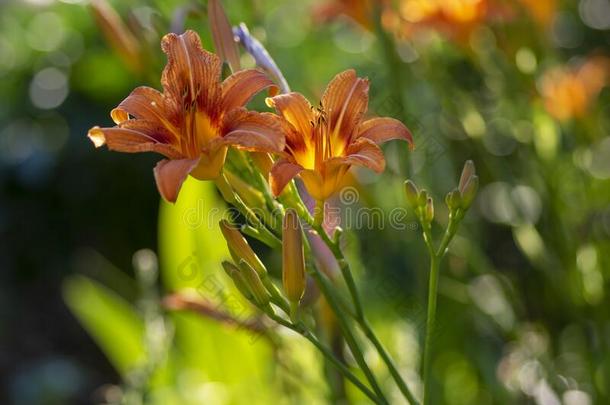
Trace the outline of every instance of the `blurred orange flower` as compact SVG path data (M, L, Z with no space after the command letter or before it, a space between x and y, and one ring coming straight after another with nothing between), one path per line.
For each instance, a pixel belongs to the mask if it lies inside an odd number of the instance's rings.
M324 200L336 191L342 178L352 165L364 166L380 173L385 169L385 159L378 144L393 139L404 139L412 146L412 136L408 129L398 120L391 118L375 118L363 120L368 104L369 83L367 79L359 78L353 70L348 70L337 75L329 84L324 93L319 107L314 109L303 95L292 92L266 99L286 121L285 125L286 147L283 157L275 163L270 173L270 183L274 195L280 194L289 181L299 174L311 196L320 201Z
M94 127L87 134L97 148L105 144L109 149L124 152L141 152L154 151L168 158L159 162L154 169L155 178L160 194L168 201L175 202L181 185L189 174L198 179L205 180L214 179L220 175L229 145L252 151L279 152L283 150L285 142L281 129L281 119L273 114L247 111L244 106L255 94L274 85L272 81L263 73L253 69L239 71L220 83L222 63L217 56L202 49L200 38L194 31L188 31L181 35L169 34L162 39L162 49L167 54L168 62L161 78L163 93L149 87L138 87L110 113L117 126L109 128Z
M314 10L314 19L319 22L325 23L336 18L341 15L345 15L349 17L366 29L371 30L373 29L373 23L372 16L375 3L383 4L387 2L380 0L333 0L321 4L316 8Z
M401 37L410 37L418 32L433 30L459 42L466 42L474 29L490 20L510 14L509 10L499 2L488 0L405 0L400 2L398 13L399 19L395 26L394 31Z
M582 118L587 112L601 90L608 82L610 78L610 59L599 56L590 58L577 66L569 67L557 67L546 72L540 80L540 92L543 98L545 107L548 113L559 120L565 120L573 118Z
M543 28L548 28L551 24L555 15L557 7L557 0L519 0L527 11L531 16L536 23Z

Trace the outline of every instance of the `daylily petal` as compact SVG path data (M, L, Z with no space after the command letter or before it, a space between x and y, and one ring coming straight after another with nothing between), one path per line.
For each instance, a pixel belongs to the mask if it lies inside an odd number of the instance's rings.
M340 140L348 141L352 135L367 109L368 103L368 99L369 83L367 79L357 77L355 71L350 69L336 75L327 87L322 98L322 106L327 115L328 125L333 136L332 143L336 142Z
M154 167L154 174L158 189L163 198L169 202L174 203L178 196L179 190L189 174L199 163L199 158L194 159L162 160Z
M246 105L254 95L266 88L276 88L273 91L277 92L278 88L270 78L263 72L253 69L247 69L235 73L229 76L222 84L222 111L229 111L235 108L242 107Z
M201 153L198 164L191 172L192 176L200 180L214 180L220 175L226 158L228 148L223 145L214 145L214 147L209 150L205 150Z
M303 170L300 174L301 179L302 179L307 190L313 198L319 201L325 200L335 192L343 175L349 167L348 165L337 165L333 167L329 167L329 171L325 172L323 176L318 172L314 170Z
M278 196L283 190L289 182L303 170L301 166L284 159L280 159L273 166L269 174L269 183L272 191L275 196Z
M164 36L161 43L162 50L167 54L168 62L163 72L161 82L167 96L181 101L180 107L186 109L196 104L199 110L203 110L210 116L216 116L220 94L220 85L219 81L222 65L220 59L214 54L203 50L199 36L194 31L188 30L182 36L171 33Z
M382 150L371 140L367 138L359 138L349 146L346 152L346 156L329 159L326 163L331 166L339 164L357 165L366 167L380 174L385 168L385 159Z
M284 148L285 144L285 140L281 124L281 118L272 113L261 113L250 111L241 108L233 110L224 116L223 136L223 143L229 145L233 145L239 148L251 151L268 152L273 152L280 153Z
M294 127L299 134L298 137L301 138L308 136L311 132L314 116L311 104L309 102L301 93L292 92L276 96L269 99L271 106L275 107L276 111Z
M393 118L384 117L382 118L374 118L364 121L359 128L358 138L366 138L378 144L391 140L398 139L407 141L412 148L413 146L413 139L411 133L403 123Z
M173 134L164 126L160 123L152 121L139 119L131 119L121 123L116 127L123 129L128 129L136 131L150 137L157 142L165 144L172 144L175 139Z
M157 152L171 159L176 159L181 157L180 153L170 145L162 143L146 134L135 130L124 128L115 127L111 128L92 127L88 132L88 136L97 148L107 144L108 149L117 151L130 153L147 152Z
M137 119L144 119L161 123L168 128L169 131L177 137L178 133L177 128L179 127L178 114L174 103L169 100L161 93L155 89L146 86L142 86L133 90L130 95L121 102L116 108L111 111L111 117L117 125L133 117Z

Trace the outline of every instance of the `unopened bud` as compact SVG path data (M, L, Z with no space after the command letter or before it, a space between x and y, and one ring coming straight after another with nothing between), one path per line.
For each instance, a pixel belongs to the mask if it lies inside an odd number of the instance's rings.
M282 274L284 290L288 300L294 303L298 303L301 299L304 293L306 282L304 256L301 225L298 218L296 211L292 209L288 209L284 217L283 226L282 251L283 263Z
M247 286L252 294L255 303L262 307L266 307L269 303L271 297L269 293L265 288L258 274L254 268L245 260L240 260L239 265L244 281Z
M408 180L404 183L405 187L405 191L408 203L414 208L418 206L418 189L414 182L410 180Z
M232 279L236 287L240 292L243 296L249 300L253 300L253 295L248 286L239 268L232 263L227 261L223 261L222 266L227 275Z
M226 220L220 220L220 227L230 252L235 261L239 263L240 260L245 260L262 278L267 272L263 264L239 231Z
M251 152L250 155L254 163L262 174L267 178L274 163L270 155L270 154L262 152Z
M425 218L424 218L426 222L430 223L433 221L434 217L434 208L433 199L429 196L426 201L425 210Z
M239 195L246 205L250 207L261 208L265 206L265 201L262 193L258 190L247 183L242 179L231 172L225 169L225 174L228 182L233 190Z
M417 206L420 207L424 207L426 204L429 197L427 190L423 189L419 191L417 199Z
M456 188L447 194L445 200L446 204L450 211L452 211L460 207L461 203L461 195L458 189Z
M140 44L134 35L123 22L117 13L106 0L92 0L90 5L98 26L106 40L127 66L135 72L140 72L143 67L143 63L141 59Z
M208 13L209 25L211 29L212 37L215 47L216 53L223 61L227 61L233 72L240 70L240 58L238 46L234 39L234 35L232 29L220 0L208 0Z
M468 209L472 203L476 195L478 189L479 181L477 175L472 175L465 185L461 193L462 195L462 200L461 205L464 210Z
M461 175L458 188L461 193L463 194L464 192L464 188L466 185L469 179L476 173L476 169L474 164L472 160L469 160L465 162Z

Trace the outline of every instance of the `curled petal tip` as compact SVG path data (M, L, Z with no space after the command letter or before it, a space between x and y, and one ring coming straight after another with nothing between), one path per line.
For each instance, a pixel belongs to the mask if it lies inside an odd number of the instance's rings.
M273 85L269 87L268 93L269 97L273 97L277 95L279 95L281 90L279 86L275 85Z
M93 143L96 148L98 148L102 146L106 143L106 139L103 132L100 127L96 126L95 126L88 131L88 137Z
M168 202L175 203L182 185L190 173L197 165L199 161L199 157L195 159L187 159L171 160L165 159L158 162L153 171L158 190L163 198Z

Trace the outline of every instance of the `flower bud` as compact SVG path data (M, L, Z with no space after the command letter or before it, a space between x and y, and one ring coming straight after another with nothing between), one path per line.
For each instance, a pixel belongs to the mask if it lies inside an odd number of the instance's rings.
M208 18L216 53L222 60L228 62L232 72L240 71L240 58L239 51L232 29L220 0L208 0Z
M429 196L426 201L425 210L425 216L424 218L427 223L431 223L433 221L434 217L434 210L433 199Z
M233 190L237 193L246 205L250 207L262 208L265 207L265 201L263 196L261 192L255 188L250 185L238 176L227 170L225 170L225 174L228 182Z
M284 290L288 300L294 303L298 303L301 299L304 293L306 283L305 270L304 255L301 226L295 209L288 209L284 217L283 224L282 253L282 274Z
M424 207L426 204L429 197L429 196L428 192L424 189L423 189L419 191L417 199L417 206L420 207Z
M253 296L239 268L232 263L227 261L223 261L222 266L227 275L232 279L236 287L245 298L252 301Z
M252 160L258 169L264 176L266 178L268 177L272 167L274 163L272 158L270 154L262 152L251 152L250 156Z
M260 276L266 275L267 271L263 264L249 245L246 240L239 231L232 226L228 221L224 219L220 221L220 227L230 252L235 261L245 260Z
M461 203L461 195L458 189L456 188L447 194L445 200L446 204L450 211L452 211L460 207Z
M414 208L417 207L418 203L418 189L414 182L410 180L408 180L404 182L405 187L405 191L408 203Z
M479 183L477 175L472 175L466 183L463 188L462 193L462 198L461 205L464 210L468 209L472 203L475 197L478 187Z
M466 185L469 179L474 175L475 175L476 169L474 164L472 160L469 160L465 162L461 175L458 188L461 194L465 193L464 192L464 188Z
M134 72L141 72L143 67L143 62L141 56L140 44L134 35L123 22L118 14L110 5L106 0L94 0L89 3L96 22L106 40L126 65Z
M271 297L269 293L265 288L258 274L254 268L245 260L242 260L238 263L241 270L240 274L242 275L245 283L249 289L252 294L254 302L261 307L266 307L269 303Z

